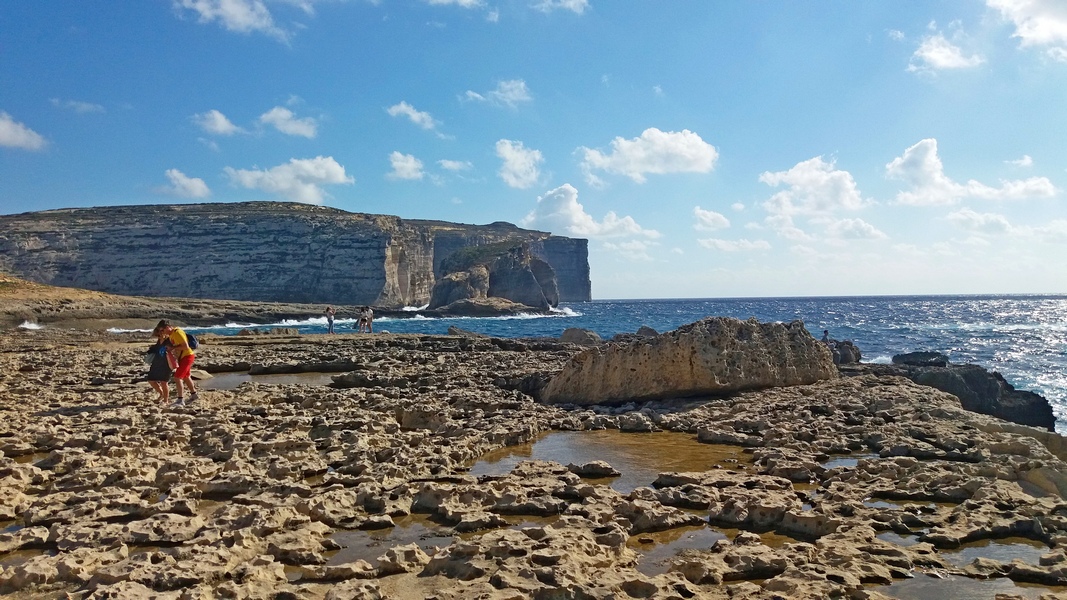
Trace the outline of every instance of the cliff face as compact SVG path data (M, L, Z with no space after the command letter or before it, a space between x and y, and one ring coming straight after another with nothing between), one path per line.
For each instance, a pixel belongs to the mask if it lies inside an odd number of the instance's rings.
M558 273L562 301L590 300L586 241L563 238L502 223L480 226L355 213L324 207L290 203L252 202L181 205L155 205L56 210L0 216L0 269L32 281L129 295L394 306L427 304L442 261L459 248L511 240L527 240Z

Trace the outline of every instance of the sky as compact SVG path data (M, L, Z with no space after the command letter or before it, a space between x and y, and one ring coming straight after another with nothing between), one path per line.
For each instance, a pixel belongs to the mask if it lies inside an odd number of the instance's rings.
M110 205L288 200L360 212L478 224L500 221L588 241L594 299L1021 293L1067 293L1067 1L1031 0L713 2L704 0L156 0L109 2L40 0L0 5L0 214Z

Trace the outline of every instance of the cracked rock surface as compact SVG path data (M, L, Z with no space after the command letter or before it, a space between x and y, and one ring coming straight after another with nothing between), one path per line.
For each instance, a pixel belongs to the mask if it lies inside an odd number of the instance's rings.
M257 336L203 339L195 367L215 375L236 369L266 373L333 372L333 386L245 383L232 390L205 389L198 404L178 409L160 407L142 377L147 340L121 335L45 329L0 333L0 593L15 598L428 598L443 599L594 598L888 598L885 585L929 573L974 579L999 578L1042 586L1047 598L1066 598L1067 570L1067 447L1057 434L965 411L956 397L899 377L862 376L680 401L662 400L611 407L547 406L524 394L522 381L556 374L582 347L557 341L409 335ZM602 460L578 464L535 459L520 460L507 473L473 476L469 467L488 451L537 441L553 431L605 430L629 437L670 430L701 443L733 446L747 458L695 471L664 470L649 483L624 494L609 485L620 466ZM635 540L665 532L703 528L721 531L720 539L676 552L656 574L649 574ZM982 557L960 567L945 556L962 545L1003 538L1028 540L1044 549L1033 563ZM388 536L414 520L435 532L411 540Z

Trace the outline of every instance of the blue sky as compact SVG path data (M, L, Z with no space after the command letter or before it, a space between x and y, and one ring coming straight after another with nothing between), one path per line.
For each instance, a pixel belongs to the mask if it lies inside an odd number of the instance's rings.
M501 221L589 240L594 298L623 298L1067 292L1067 3L1062 0L836 1L765 2L550 0L170 0L102 3L44 0L6 3L0 9L0 213L124 204L293 200L354 211L480 224Z

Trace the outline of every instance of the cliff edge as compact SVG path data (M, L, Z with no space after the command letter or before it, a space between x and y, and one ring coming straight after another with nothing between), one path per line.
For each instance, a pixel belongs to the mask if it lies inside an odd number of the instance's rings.
M587 301L591 299L587 240L555 236L501 222L484 225L470 225L349 212L322 206L275 202L246 202L82 208L0 215L0 270L36 282L126 295L305 303L362 304L390 307L426 305L445 260L459 249L508 241L528 244L533 254L553 267L557 276L560 301Z

